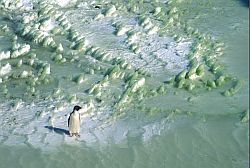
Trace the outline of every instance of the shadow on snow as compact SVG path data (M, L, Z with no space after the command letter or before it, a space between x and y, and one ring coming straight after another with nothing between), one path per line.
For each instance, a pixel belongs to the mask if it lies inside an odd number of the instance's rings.
M57 133L62 135L63 134L69 135L69 131L61 128L58 128L50 126L45 126L45 128L46 128Z

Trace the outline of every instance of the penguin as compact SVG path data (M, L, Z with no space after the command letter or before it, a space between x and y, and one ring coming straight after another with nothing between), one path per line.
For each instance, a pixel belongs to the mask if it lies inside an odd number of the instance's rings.
M73 112L71 112L69 117L68 120L68 124L70 137L74 136L74 135L78 137L80 137L80 128L81 120L79 111L81 108L80 106L76 105L75 107L74 105Z

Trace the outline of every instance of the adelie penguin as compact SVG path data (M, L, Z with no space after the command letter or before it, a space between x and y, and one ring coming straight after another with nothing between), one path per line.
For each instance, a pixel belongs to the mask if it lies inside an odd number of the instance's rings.
M76 105L75 107L74 105L73 112L71 112L69 117L68 120L69 133L71 137L75 135L75 136L80 137L80 129L81 119L79 111L81 108L81 107Z

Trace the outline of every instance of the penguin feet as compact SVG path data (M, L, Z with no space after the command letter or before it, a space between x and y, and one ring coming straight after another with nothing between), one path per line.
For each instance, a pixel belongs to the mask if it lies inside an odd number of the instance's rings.
M70 133L69 137L70 135L70 137L77 136L75 137L80 137L80 134L78 133Z

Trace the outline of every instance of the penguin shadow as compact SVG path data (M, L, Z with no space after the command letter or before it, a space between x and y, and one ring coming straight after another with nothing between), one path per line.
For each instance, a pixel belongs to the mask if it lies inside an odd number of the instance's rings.
M64 129L51 126L46 126L44 127L52 131L53 131L58 134L63 135L63 134L70 135L68 130L66 130Z

